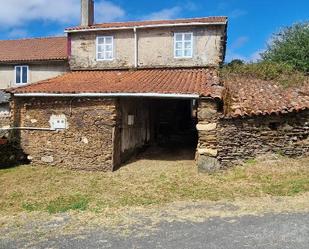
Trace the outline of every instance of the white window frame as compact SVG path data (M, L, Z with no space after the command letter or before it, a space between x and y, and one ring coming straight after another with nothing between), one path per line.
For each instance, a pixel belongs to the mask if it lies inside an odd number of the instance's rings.
M193 42L193 32L175 32L174 35L174 58L176 59L189 58L193 58L193 53L194 49ZM185 35L187 35L190 34L191 36L191 41L190 39L191 45L191 56L186 56L184 55L185 47L185 38L184 40ZM176 41L176 35L182 35L182 41L181 39L182 45L182 49L181 47L182 55L177 57L176 50L181 50L176 48L176 42L180 42L178 41Z
M96 60L99 61L110 61L114 60L114 36L97 36L96 39ZM112 58L105 58L105 55L106 51L100 52L104 54L104 58L103 59L98 57L99 53L99 48L98 50L100 44L98 43L100 42L98 42L100 38L104 38L104 40L107 38L111 38L112 42L111 44L107 44L113 46L112 47L112 52L111 50L112 56ZM106 44L103 44L103 46L106 45Z
M16 65L14 68L14 84L17 85L21 85L28 84L29 82L29 66L27 65ZM26 67L27 69L27 82L23 83L25 82L22 82L23 68ZM21 67L19 68L21 68L21 72L20 76L21 78L21 82L19 83L17 83L17 78L16 76L17 72L17 68Z

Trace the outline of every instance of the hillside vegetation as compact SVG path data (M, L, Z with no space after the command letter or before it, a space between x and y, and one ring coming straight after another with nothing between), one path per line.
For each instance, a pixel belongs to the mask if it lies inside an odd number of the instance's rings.
M278 32L273 34L271 41L267 44L267 48L261 55L261 61L246 63L240 59L236 59L227 64L222 67L221 74L223 80L232 76L238 76L254 78L269 81L274 81L285 87L293 86L297 86L309 83L308 76L309 78L309 22L308 21L301 23L297 23L289 27L284 27Z
M221 68L221 76L223 80L228 79L233 76L239 76L244 77L255 78L268 81L274 81L283 86L283 87L300 86L308 83L308 77L302 72L295 69L291 66L283 63L278 63L266 61L262 61L255 63L238 63L232 62L226 65Z

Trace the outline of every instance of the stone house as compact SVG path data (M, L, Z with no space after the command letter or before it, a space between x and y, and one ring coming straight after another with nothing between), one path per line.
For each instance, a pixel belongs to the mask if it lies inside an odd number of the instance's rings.
M70 73L21 87L8 90L14 95L12 118L22 148L32 162L44 163L77 169L110 171L116 169L140 149L155 144L159 146L169 145L175 149L189 147L194 151L198 167L202 170L212 171L240 160L244 160L266 152L278 152L293 156L298 155L308 155L309 148L308 141L309 126L308 121L309 95L307 84L293 93L279 89L275 82L257 82L254 86L251 79L234 78L227 82L222 82L219 77L218 68L224 61L227 37L227 17L213 17L160 21L148 21L94 24L93 7L93 0L82 0L82 20L80 26L67 29Z

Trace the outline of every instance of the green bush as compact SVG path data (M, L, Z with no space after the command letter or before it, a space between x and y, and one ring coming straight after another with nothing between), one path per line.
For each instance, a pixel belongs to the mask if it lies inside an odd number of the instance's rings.
M283 28L280 32L273 35L271 42L268 46L267 50L262 54L263 60L273 62L280 63L284 63L292 67L297 70L307 73L309 73L309 21L303 23L299 23L292 26Z

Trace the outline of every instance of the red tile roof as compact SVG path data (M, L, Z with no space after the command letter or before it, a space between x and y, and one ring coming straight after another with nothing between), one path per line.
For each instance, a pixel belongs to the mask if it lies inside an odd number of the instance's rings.
M150 69L128 70L93 71L79 71L67 73L61 76L22 87L9 90L14 93L63 93L67 94L86 93L149 93L172 94L196 94L204 96L209 96L221 98L222 89L219 85L219 81L216 69L196 68L194 69Z
M0 63L7 62L37 61L52 60L67 60L67 37L51 37L49 38L36 38L32 39L10 40L0 40Z
M225 115L228 117L248 116L259 115L264 115L284 113L309 109L309 79L302 86L285 88L274 82L244 77L235 77L227 80L225 84L224 96L225 110Z
M161 25L174 24L180 25L181 24L199 23L214 24L220 23L225 24L227 21L227 17L221 16L214 16L214 17L192 18L184 19L168 20L164 20L142 21L120 22L111 23L107 23L95 24L91 26L83 27L85 26L80 26L68 28L65 30L70 31L74 30L93 29L98 29L103 28L103 29L124 28L129 28L143 26Z

